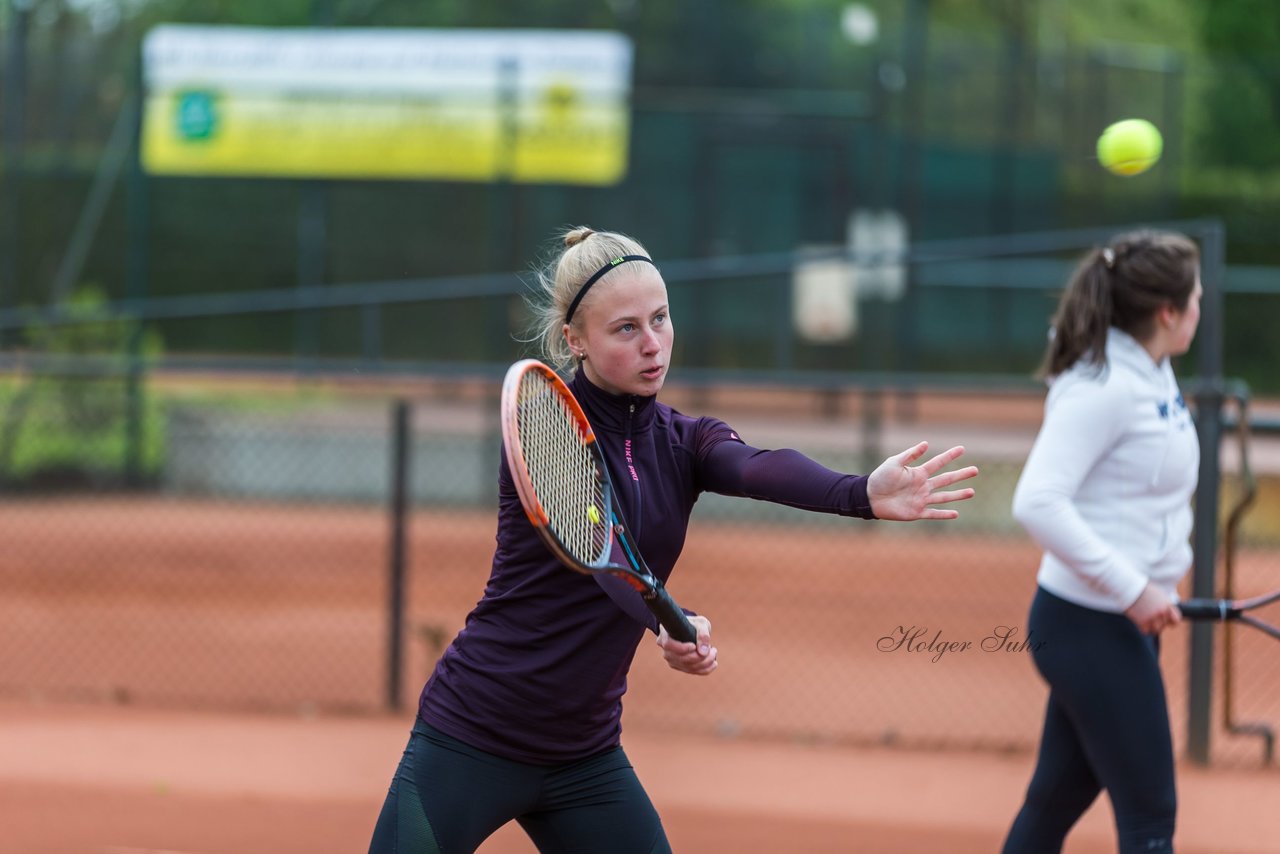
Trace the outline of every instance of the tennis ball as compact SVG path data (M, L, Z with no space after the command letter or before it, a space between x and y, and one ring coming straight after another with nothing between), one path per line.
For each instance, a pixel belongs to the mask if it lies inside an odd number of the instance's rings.
M600 524L601 520L601 516L597 507L593 504L588 506L587 511L588 517L592 524Z
M1160 159L1163 143L1161 132L1150 122L1142 119L1127 119L1115 123L1106 128L1097 141L1097 153L1100 163L1112 173L1123 176L1132 176L1147 170Z

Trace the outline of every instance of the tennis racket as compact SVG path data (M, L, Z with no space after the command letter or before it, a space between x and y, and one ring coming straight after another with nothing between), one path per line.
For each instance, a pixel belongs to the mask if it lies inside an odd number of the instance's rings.
M501 397L501 423L506 456L525 513L544 542L566 567L584 574L607 573L623 579L636 589L671 637L684 642L696 642L696 630L643 559L615 506L615 492L592 427L568 386L553 370L538 360L528 359L513 364L506 374ZM610 558L615 540L621 547L627 565L614 564Z
M1250 612L1280 600L1280 590L1266 595L1247 599L1190 599L1181 601L1178 606L1185 618L1218 621L1238 621L1251 626L1276 639L1280 639L1280 628L1265 621Z

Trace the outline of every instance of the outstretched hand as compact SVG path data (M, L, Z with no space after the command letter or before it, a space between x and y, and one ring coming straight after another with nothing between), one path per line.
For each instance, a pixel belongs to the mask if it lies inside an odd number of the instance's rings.
M959 515L956 510L934 508L930 506L969 499L975 494L972 488L939 492L960 481L976 476L979 470L973 466L946 472L940 471L964 453L963 446L956 446L916 466L909 465L924 455L928 448L928 442L922 442L885 460L868 478L868 497L875 516L880 519L901 521L954 519Z

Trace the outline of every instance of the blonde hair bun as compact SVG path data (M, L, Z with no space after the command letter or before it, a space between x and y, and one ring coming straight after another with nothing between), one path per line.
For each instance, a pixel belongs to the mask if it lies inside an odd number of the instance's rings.
M563 238L563 245L567 248L573 247L583 242L591 235L597 233L588 226L581 226L566 232Z

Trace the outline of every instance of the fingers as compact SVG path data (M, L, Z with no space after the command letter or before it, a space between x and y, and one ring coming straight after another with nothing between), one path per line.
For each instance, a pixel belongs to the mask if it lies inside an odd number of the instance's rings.
M663 656L671 668L694 675L708 675L718 667L718 651L710 639L710 622L703 616L689 618L697 631L697 642L681 642L672 640L663 628L659 629L658 644L663 650Z
M928 474L933 475L964 454L965 450L963 446L955 446L939 454L922 464L922 466ZM976 474L976 467L974 471Z
M949 520L958 518L958 512L954 510L947 510L932 508L926 508L917 519L924 520Z
M697 633L697 650L698 654L704 656L708 655L711 649L710 638L710 622L704 619L696 623Z
M931 491L941 488L949 486L960 481L977 476L980 470L975 466L970 466L965 468L942 473L929 478L928 484Z
M664 659L671 668L694 675L707 675L718 668L718 651L715 646L708 644L705 648L705 652L701 651L703 647L692 643L672 642L663 648Z
M701 657L695 662L691 663L680 669L684 672L693 675L703 676L708 675L713 672L718 668L718 659L716 655L714 647L711 647L711 653L706 656Z
M970 499L976 494L974 488L967 488L965 489L945 492L931 493L926 500L930 504L940 504Z
M933 475L964 454L965 450L963 446L954 446L921 464L921 468L929 475ZM905 466L922 457L927 450L929 446L927 441L923 441L890 458L894 464ZM972 472L956 478L957 480L976 475L977 471L976 466L963 470Z
M1148 635L1157 635L1165 629L1180 623L1183 619L1180 611L1175 605L1168 608L1159 610L1141 624L1139 629Z
M905 466L918 459L928 450L928 441L923 441L890 458L897 464Z

